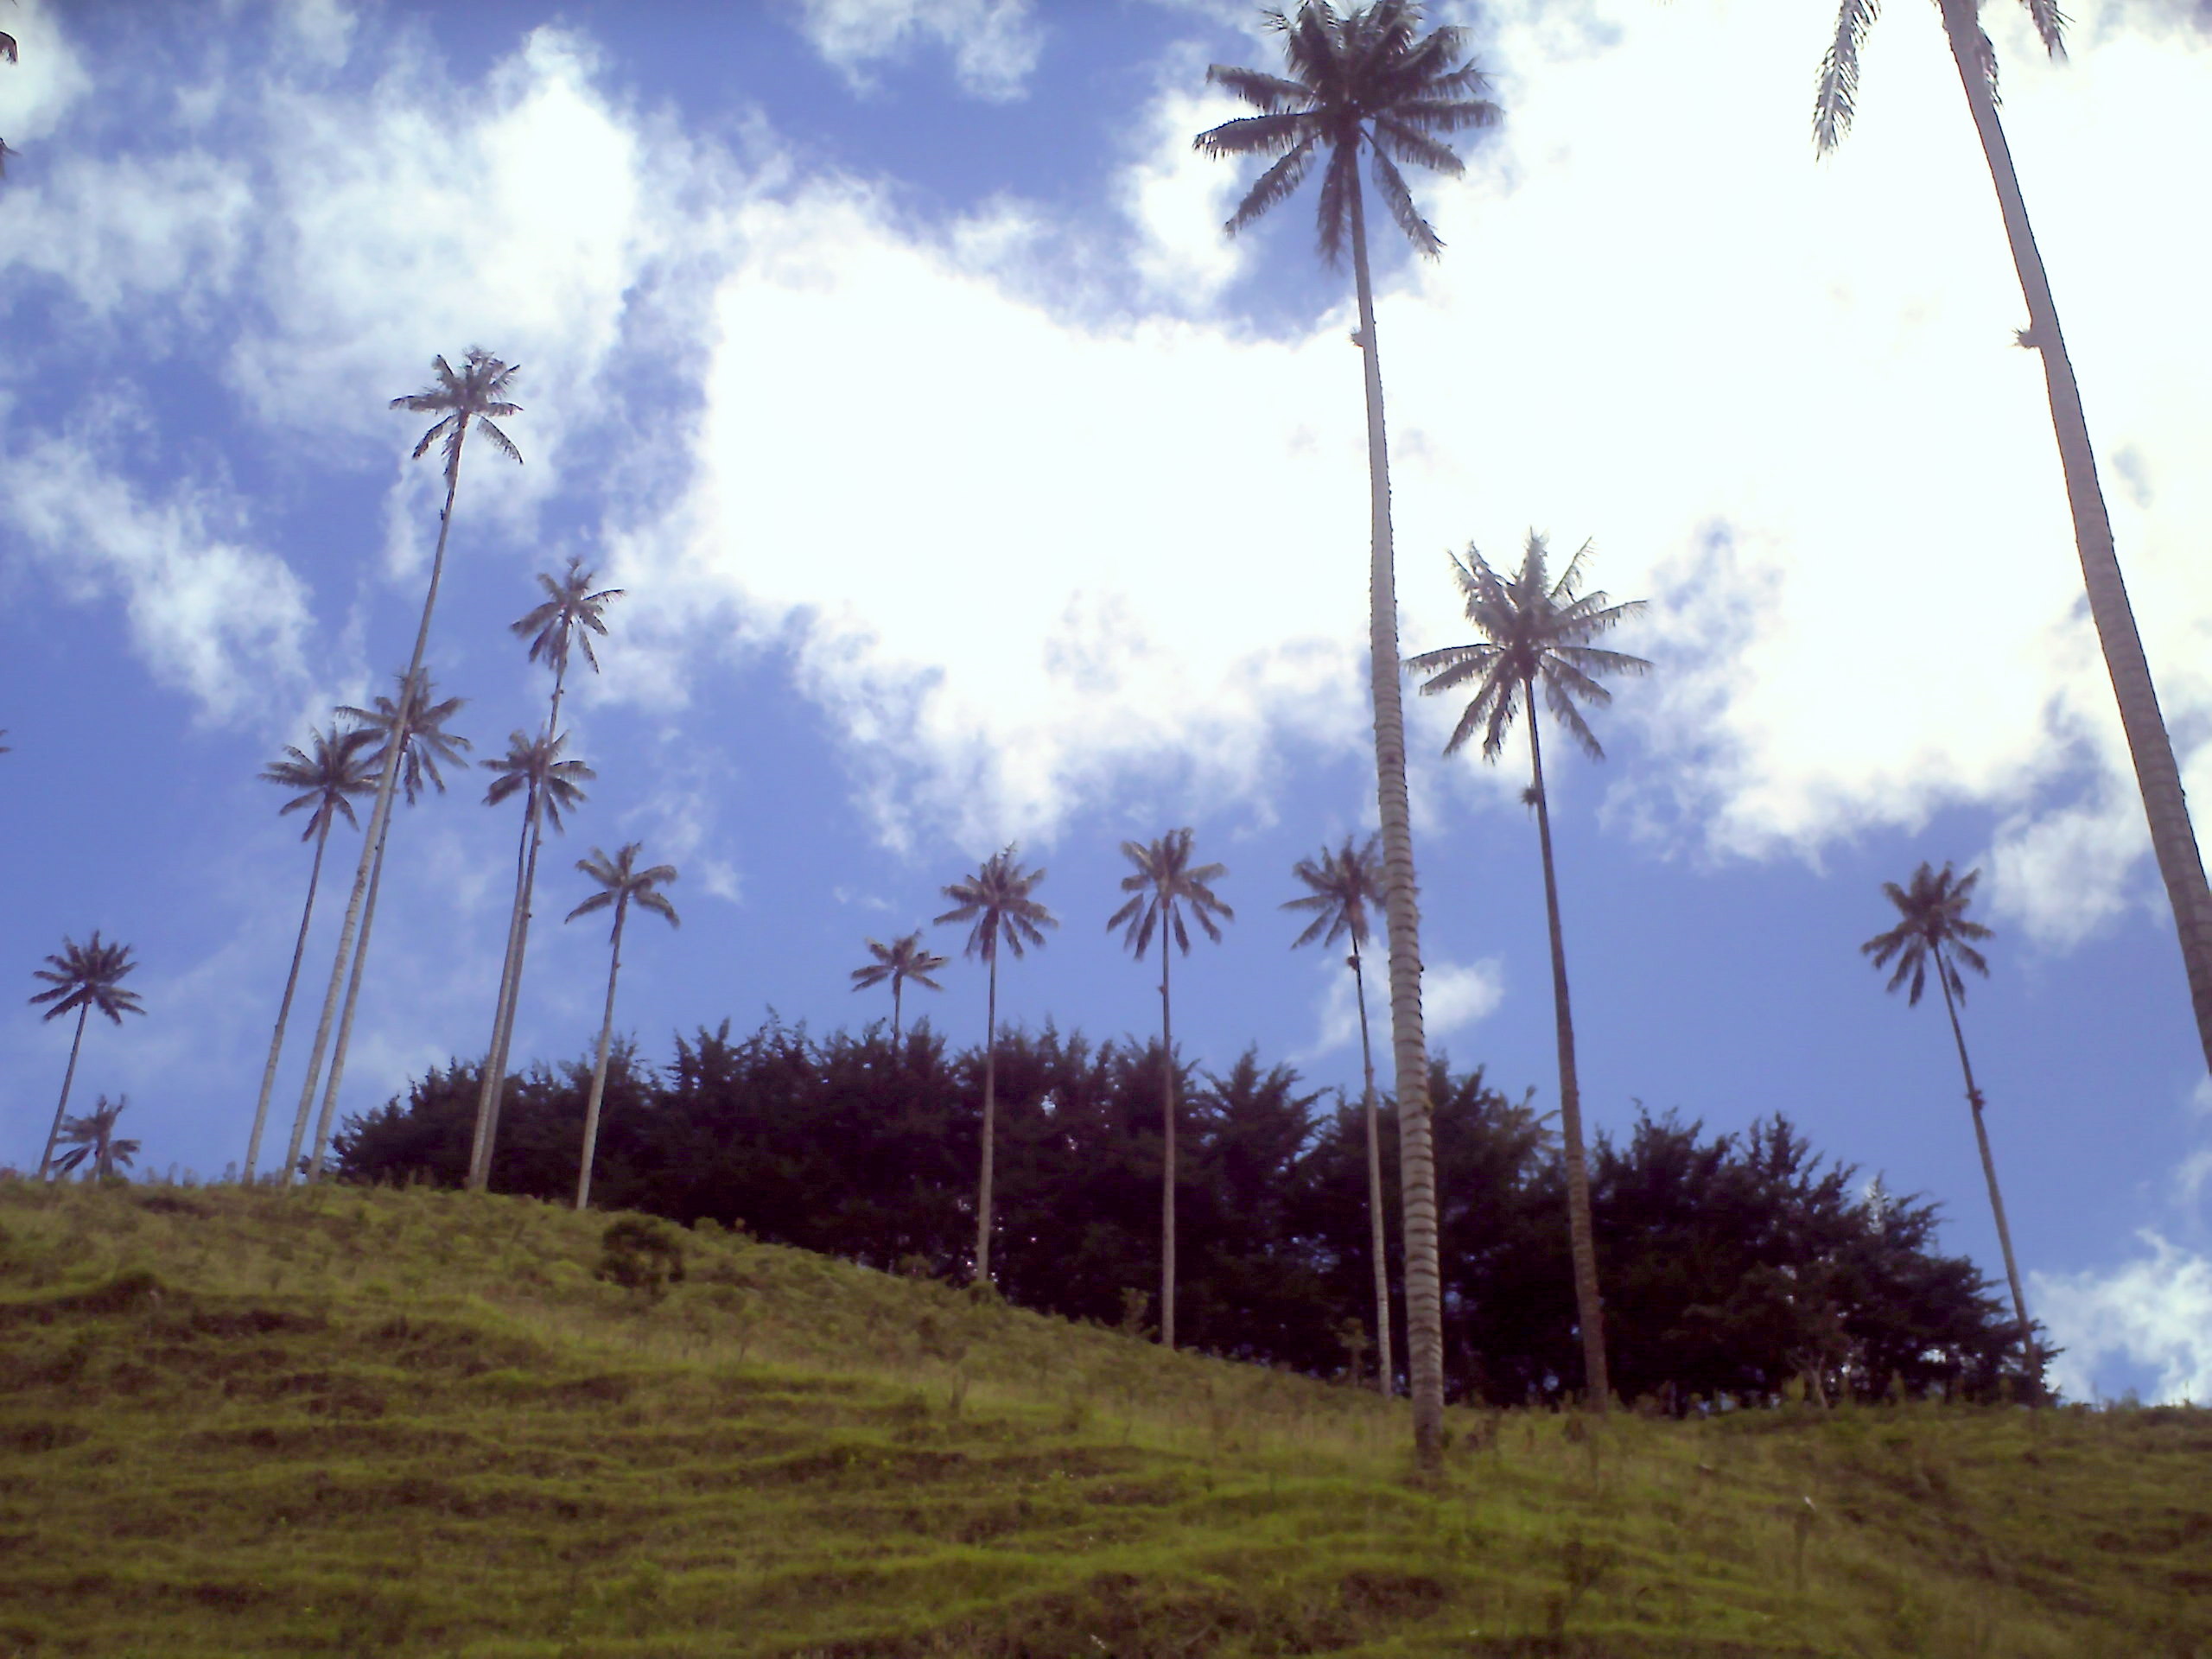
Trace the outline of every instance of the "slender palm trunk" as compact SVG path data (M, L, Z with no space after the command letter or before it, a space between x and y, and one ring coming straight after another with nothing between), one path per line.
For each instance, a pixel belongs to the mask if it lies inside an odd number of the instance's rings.
M2212 1068L2212 895L2192 828L2177 767L2120 570L2078 388L2002 125L1978 60L1981 32L1970 0L1942 0L1946 32L1999 203L2007 238L2029 314L2028 342L2040 353L2085 588L2142 795L2155 855L2176 923L2201 1045Z
M1392 1037L1399 1116L1409 1379L1417 1461L1431 1470L1441 1460L1443 1425L1443 1346L1441 1287L1427 1064L1421 1007L1417 896L1406 776L1387 448L1379 356L1364 226L1363 191L1355 174L1351 194L1351 238L1363 355L1371 499L1370 660L1380 823L1384 849Z
M1611 1402L1602 1308L1595 1262L1592 1223L1568 988L1547 797L1541 769L1540 727L1533 679L1523 678L1532 761L1532 777L1541 851L1554 1000L1564 1161L1567 1178L1571 1249L1578 1314L1585 1358L1587 1404L1594 1412L1605 1413Z
M995 1128L995 991L997 955L995 938L990 942L987 1020L987 1040L982 1114L976 1265L973 1282L980 1286L990 1284L990 1249L992 1225Z
M504 1073L504 1039L509 984L515 968L517 936L525 906L531 845L531 815L527 808L518 841L515 891L511 911L509 931L495 1007L494 1023L480 1083L480 1097L474 1127L466 1185L469 1191L481 1191L489 1160L487 1150L493 1096L493 1077ZM534 782L528 786L529 798L534 799L537 789Z
M403 728L388 741L376 798L343 925L304 1082L284 1178L288 1182L296 1166L301 1135L314 1099L357 931L361 927L364 904L372 868L380 859L385 832L388 827L405 734ZM409 668L401 687L401 712L404 715L421 671L441 579L456 494L459 460L467 429L465 424L457 437L433 565ZM332 1061L334 1073L342 1068L345 1040L342 1037Z
M87 1001L80 1005L79 1020L73 1041L70 1055L65 1071L65 1078L56 1111L41 1157L38 1175L40 1180L48 1179L54 1149L63 1122L86 1021L92 1005Z
M1177 1153L1176 1071L1172 1039L1170 963L1173 957L1166 931L1162 936L1162 977L1160 988L1162 1000L1163 1115L1163 1161L1160 1345L1170 1350L1175 1348L1176 1222L1175 1208Z
M893 981L894 1002L894 1051L902 1040L902 984L895 975Z
M391 825L389 818L377 848L351 974L347 985L328 1077L318 1117L306 1179L311 1182L321 1179L343 1074L358 1000L364 977Z
M1368 1014L1358 941L1356 938L1349 961L1354 973L1362 1043L1369 1203L1376 1311L1378 1389L1387 1398L1395 1391L1378 1116Z
M628 897L626 891L618 898L613 932L609 981L587 1113L575 1207L580 1211L588 1208L610 1048L612 1025L620 964L620 950Z
M251 1187L255 1182L259 1150L289 1017L300 973L331 823L326 812L317 835L309 884L289 972L283 995L257 1101L243 1168L244 1184Z
M2023 1353L2031 1376L2039 1375L2032 1327L2026 1310L2022 1287L1984 1118L1984 1099L1974 1079L1949 981L1949 970L1939 946L1935 950L1938 982L1942 990L1961 1070L2023 1346Z

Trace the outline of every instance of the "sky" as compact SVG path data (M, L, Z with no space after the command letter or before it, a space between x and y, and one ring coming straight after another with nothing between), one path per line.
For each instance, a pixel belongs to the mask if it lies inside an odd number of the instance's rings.
M72 1108L126 1093L143 1166L215 1176L243 1156L311 853L259 768L404 666L437 527L438 465L408 458L425 422L387 406L474 345L518 365L517 465L469 448L429 661L480 757L542 719L548 680L506 629L572 556L625 594L563 715L597 779L543 861L515 1058L586 1058L606 989L605 927L559 920L588 891L575 860L632 841L678 868L679 930L641 916L626 939L618 1021L658 1062L683 1032L777 1016L821 1033L887 1016L886 995L849 989L866 944L929 924L946 885L1015 842L1063 926L1001 976L1004 1017L1109 1039L1154 1030L1157 976L1106 932L1130 839L1188 824L1236 919L1175 970L1178 1044L1207 1069L1255 1046L1320 1089L1357 1089L1358 1039L1340 957L1292 949L1293 863L1376 823L1366 686L1365 443L1349 277L1316 257L1310 189L1234 240L1221 229L1252 169L1194 154L1191 136L1230 115L1205 66L1279 62L1255 7L1220 0L236 0L188 31L156 4L21 3L1 83L0 603L1 823L16 875L0 888L0 953L23 977L0 1014L0 1166L36 1166L72 1033L26 1001L45 955L94 931L133 945L145 1016L88 1031ZM1941 1009L1888 995L1856 947L1895 919L1880 888L1926 861L1977 869L1992 969L1964 1010L2031 1308L2066 1348L2055 1374L2074 1397L2212 1398L2212 1094L2075 562L2044 395L1993 198L1933 9L1893 7L1868 42L1857 125L1836 156L1815 159L1810 103L1834 14L1816 0L1516 0L1432 16L1465 22L1506 118L1414 191L1447 245L1434 263L1376 243L1405 650L1467 639L1447 553L1514 562L1532 528L1644 612L1612 641L1656 665L1596 716L1603 764L1547 746L1587 1120L1618 1136L1646 1109L1732 1131L1779 1110L1830 1155L1944 1205L1944 1244L2002 1274L1971 1128ZM2212 801L2212 341L2193 327L2211 232L2169 181L2212 175L2212 27L2179 0L2082 0L2063 64L2037 57L2024 10L1990 7L2008 129L2082 384L2122 562L2187 782ZM1408 699L1431 1039L1513 1094L1556 1100L1548 964L1524 751L1444 758L1451 702ZM482 773L399 817L340 1112L365 1111L489 1039L519 812L481 807ZM336 835L276 1100L289 1122L359 838ZM944 928L944 992L907 1000L959 1044L981 1039L983 976Z

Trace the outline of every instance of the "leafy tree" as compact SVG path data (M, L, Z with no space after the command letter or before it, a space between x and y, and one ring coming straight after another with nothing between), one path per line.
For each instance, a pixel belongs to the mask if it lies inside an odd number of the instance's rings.
M856 991L889 982L894 1000L893 1043L902 1036L902 984L909 980L933 991L943 988L930 976L947 964L947 959L925 949L919 929L886 944L870 937L866 942L874 961L851 971L852 988Z
M429 700L423 659L442 578L465 441L473 429L498 452L521 464L520 452L496 423L521 411L507 397L518 370L479 347L471 347L457 372L442 355L433 359L435 381L421 391L393 399L390 407L439 416L416 445L412 458L419 460L435 442L441 445L447 485L437 541L410 660L400 681L405 698L419 685L425 707ZM367 931L363 911L372 880L379 873L404 745L387 743L361 857L349 899L301 1097L298 1122L304 1123L317 1086L351 960L357 988L361 955L355 951L356 933ZM351 1033L341 1030L330 1056L333 1080L317 1138L316 1169ZM296 1164L297 1133L286 1176ZM346 993L349 1011L354 992Z
M1535 808L1540 839L1553 979L1562 1130L1574 1278L1590 1404L1602 1414L1611 1398L1591 1223L1578 1073L1535 696L1541 683L1546 705L1592 759L1602 759L1603 750L1576 706L1577 700L1603 708L1611 695L1595 677L1600 673L1643 674L1650 666L1643 658L1592 647L1586 643L1643 609L1643 601L1611 606L1604 592L1577 594L1590 546L1586 542L1555 582L1548 582L1546 541L1531 530L1521 568L1510 582L1501 579L1471 543L1465 561L1452 560L1468 617L1482 637L1477 643L1422 653L1408 665L1432 677L1421 690L1435 695L1473 684L1473 693L1445 749L1455 753L1479 727L1484 760L1496 761L1516 714L1527 710L1532 774L1526 798Z
M965 954L984 959L988 975L980 1160L973 1283L989 1285L995 1146L996 1027L995 995L999 946L1002 942L1018 959L1030 944L1042 946L1044 928L1058 926L1058 919L1032 895L1047 872L1024 870L1016 856L1017 848L1011 844L986 860L975 874L943 887L943 896L954 901L954 908L935 918L935 925L972 923Z
M499 995L474 1137L470 1189L482 1192L488 1178L492 1146L496 1139L512 1013L509 997L518 993L521 963L519 953L526 932L539 833L545 820L561 830L561 813L584 802L582 783L595 779L594 772L582 761L560 758L568 738L549 733L533 738L519 730L512 733L507 755L479 764L499 773L486 791L485 804L500 805L519 791L524 793L525 809L518 849L516 891Z
M244 1181L250 1185L255 1181L260 1144L308 932L327 836L336 817L342 814L351 826L359 828L350 798L369 793L375 788L371 767L363 753L372 734L365 730L339 731L335 728L311 734L312 756L292 746L258 775L264 780L297 792L280 808L280 817L303 809L312 809L301 838L315 842L309 883L294 952L266 1061L244 1165Z
M565 575L558 578L542 572L536 577L545 598L510 626L514 635L529 642L528 660L546 662L555 674L545 739L557 747L558 718L572 647L580 647L594 674L600 671L591 636L607 636L604 607L624 590L591 590L595 576L579 557L571 557ZM531 898L544 814L534 788L526 804L525 850L518 857L518 892L511 918L492 1037L478 1110L472 1181L478 1191L488 1181L492 1143L495 1140L531 912Z
M48 967L32 970L35 978L47 982L52 988L34 994L29 1000L34 1005L50 1004L42 1018L50 1020L75 1010L79 1017L54 1122L42 1154L38 1173L40 1180L48 1177L57 1138L60 1135L86 1020L92 1011L99 1011L119 1027L124 1013L145 1013L137 994L121 987L120 982L135 969L130 945L103 943L97 929L84 946L66 937L64 952L46 957Z
M1369 154L1373 184L1394 221L1422 256L1436 257L1442 244L1415 206L1397 163L1406 162L1457 176L1464 164L1439 136L1492 125L1500 118L1480 69L1465 60L1465 31L1445 27L1421 35L1421 11L1414 0L1382 0L1338 14L1322 0L1303 0L1294 15L1268 14L1283 44L1288 77L1215 64L1207 77L1259 111L1198 135L1197 147L1212 156L1274 157L1226 225L1234 234L1289 197L1325 154L1318 214L1319 252L1333 266L1351 247L1363 366L1370 487L1370 665L1380 818L1387 874L1386 904L1396 1091L1407 1150L1403 1173L1410 1376L1417 1455L1432 1466L1442 1453L1443 1349L1433 1162L1427 1134L1427 1065L1421 1009L1418 913L1405 770L1386 431L1359 156Z
M118 1117L128 1104L127 1096L111 1103L103 1093L92 1114L68 1119L61 1128L61 1143L73 1148L55 1160L54 1169L59 1175L71 1173L90 1160L90 1179L107 1179L131 1165L141 1147L137 1139L119 1139L114 1135Z
M667 898L657 889L677 880L677 870L669 864L639 869L635 865L641 844L633 842L624 845L612 859L595 847L590 858L578 861L576 868L601 885L601 889L575 907L564 919L570 921L613 906L614 914L612 930L609 982L585 1124L575 1202L577 1211L588 1208L601 1104L607 1074L621 942L627 909L632 903L663 916L672 927L681 925L678 916Z
M2018 346L2040 353L2086 594L2113 689L2146 813L2153 849L2176 921L2201 1045L2212 1067L2212 898L2172 748L2124 582L2079 390L1999 114L1996 51L1980 23L1981 0L1937 0L1937 10L1996 194L2030 323L2016 335ZM1833 41L1823 59L1813 120L1816 152L1825 156L1840 143L1855 115L1861 46L1878 12L1878 0L1842 0ZM2055 0L2023 0L2044 48L2052 59L2063 58L2065 18Z
M1346 962L1353 975L1362 1048L1369 1205L1374 1278L1378 1389L1387 1395L1395 1391L1389 1270L1375 1078L1361 952L1369 933L1369 914L1383 901L1383 867L1378 836L1357 847L1348 833L1339 850L1324 845L1319 859L1300 859L1292 873L1311 890L1305 896L1283 902L1281 908L1311 912L1313 920L1293 943L1294 949L1318 941L1326 949L1346 938L1351 948Z
M1967 988L1958 969L1961 963L1986 977L1989 967L1976 944L1992 931L1966 915L1980 873L1977 869L1955 880L1948 861L1939 874L1923 861L1905 888L1885 882L1883 890L1900 914L1897 925L1864 943L1860 948L1878 969L1897 963L1886 988L1893 992L1909 982L1908 1006L1917 1006L1931 967L1942 991L1954 1037L2025 1357L2032 1366L2035 1361L2034 1342L1984 1118L1985 1098L1974 1081L1957 1010Z
M397 701L379 696L371 709L341 707L338 713L360 722L377 743L367 763L395 780L407 804L415 805L427 784L441 793L446 792L440 764L463 764L461 753L473 747L468 739L443 730L444 723L465 705L460 697L434 702L434 684L426 674L401 677L402 697ZM365 964L392 818L387 811L379 830L373 813L371 824L375 844L370 857L370 880L365 893L330 1069L308 1160L308 1179L321 1177ZM299 1166L308 1102L304 1096L287 1151L286 1178Z
M1108 918L1107 930L1123 929L1123 942L1141 962L1156 931L1161 941L1162 1066L1162 1169L1160 1341L1164 1347L1175 1347L1176 1220L1176 1071L1172 1032L1171 944L1188 956L1190 943L1185 918L1197 921L1208 938L1218 943L1222 936L1216 918L1233 921L1233 912L1211 889L1227 871L1219 862L1192 867L1192 830L1183 826L1146 844L1126 839L1121 849L1135 868L1121 880L1122 890L1133 895Z

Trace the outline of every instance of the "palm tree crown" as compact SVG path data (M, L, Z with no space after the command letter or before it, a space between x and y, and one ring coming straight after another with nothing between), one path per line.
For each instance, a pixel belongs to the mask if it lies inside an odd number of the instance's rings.
M136 1139L118 1139L114 1132L121 1112L128 1107L127 1095L111 1102L102 1094L91 1114L65 1120L59 1141L73 1149L54 1160L54 1170L64 1174L73 1171L90 1159L93 1179L105 1179L130 1166L142 1144Z
M1860 948L1878 969L1897 963L1886 988L1893 992L1909 982L1909 1005L1916 1005L1923 995L1929 962L1935 963L1942 985L1963 1001L1966 989L1956 964L1961 963L1986 977L1989 966L1974 943L1991 937L1991 929L1968 918L1965 913L1980 873L1976 869L1956 880L1948 861L1939 874L1923 861L1904 889L1893 882L1884 883L1884 891L1902 918L1895 927L1865 942Z
M590 635L607 635L602 613L607 601L623 595L624 590L610 588L591 593L594 573L585 567L581 557L571 557L566 575L559 579L540 571L536 577L547 597L510 626L517 637L529 640L528 660L549 662L559 675L564 673L572 645L580 647L594 673L599 670Z
M1577 595L1591 544L1586 541L1555 582L1547 584L1547 539L1532 530L1528 536L1522 565L1510 582L1500 578L1471 543L1465 561L1453 557L1456 576L1465 600L1465 614L1483 637L1478 643L1426 652L1409 659L1408 667L1433 676L1420 688L1424 694L1440 694L1474 683L1474 694L1446 745L1446 753L1456 753L1480 726L1484 759L1495 760L1520 709L1524 688L1541 685L1547 706L1592 759L1602 759L1603 750L1576 706L1577 700L1603 708L1612 695L1593 677L1599 673L1645 674L1652 664L1643 658L1593 648L1584 643L1644 609L1642 600L1612 606L1602 590Z
M359 722L378 741L367 762L380 772L395 730L402 733L399 784L410 805L416 803L425 781L442 793L446 791L439 764L463 764L462 753L474 747L467 738L444 731L442 724L465 706L465 700L457 697L433 702L434 688L427 674L404 696L404 712L389 697L378 696L371 709L343 705L336 712Z
M663 916L671 925L680 925L680 919L669 899L656 889L677 879L678 873L672 865L658 865L641 870L635 867L642 845L635 842L624 845L611 860L602 849L594 847L589 858L578 861L575 868L601 885L601 889L575 907L564 919L570 920L613 906L620 911L631 903Z
M954 901L957 907L935 918L936 925L973 921L964 953L994 963L1001 940L1019 959L1029 945L1043 944L1043 927L1058 927L1058 918L1030 895L1047 874L1042 868L1031 872L1021 868L1013 844L987 859L976 874L942 888L943 896Z
M1383 902L1383 864L1379 836L1371 835L1364 844L1356 847L1352 836L1347 834L1339 850L1324 845L1319 858L1302 858L1294 868L1294 875L1312 889L1307 895L1284 902L1281 908L1313 912L1313 920L1293 943L1294 949L1319 941L1325 947L1348 936L1356 947L1365 944L1370 933L1369 913Z
M1832 42L1822 58L1813 122L1816 151L1823 156L1836 148L1848 131L1855 115L1861 48L1879 11L1879 0L1842 0ZM2053 60L2065 57L2063 33L2066 20L2054 0L2022 0L2047 53ZM1974 22L1980 71L1993 99L1997 89L1998 72L1994 47L1979 24L1980 0L1964 0Z
M922 933L918 930L886 944L870 937L866 943L875 961L850 972L854 990L872 988L889 981L895 987L908 980L935 990L943 988L929 976L946 965L948 959L931 952L922 944Z
M283 756L258 773L262 780L301 791L280 808L280 817L308 807L313 810L302 834L302 841L314 839L342 815L352 827L359 828L349 797L371 795L376 788L378 764L365 753L373 735L366 728L341 732L334 728L311 734L312 755L289 745Z
M556 830L562 830L561 811L574 809L586 799L581 783L595 779L596 772L583 761L559 758L568 741L566 735L532 737L518 729L511 734L509 752L500 758L478 763L499 773L487 790L485 804L498 805L524 788L542 792L543 811Z
M46 957L50 968L34 969L34 975L54 988L29 997L32 1004L52 1003L42 1018L50 1020L83 1007L101 1013L119 1027L123 1013L145 1013L136 993L121 988L119 982L135 969L130 945L103 943L97 929L85 946L65 938L65 952Z
M1482 97L1488 80L1475 65L1464 61L1465 31L1446 26L1420 35L1421 9L1410 0L1384 0L1341 14L1319 0L1306 0L1294 16L1270 11L1268 24L1283 35L1289 78L1221 65L1210 66L1207 79L1262 112L1222 124L1196 137L1195 147L1213 156L1260 155L1276 158L1247 193L1225 226L1234 234L1295 192L1325 146L1329 152L1318 208L1319 251L1332 265L1340 261L1351 230L1359 149L1370 149L1373 185L1396 223L1421 254L1434 257L1443 244L1414 205L1397 162L1414 163L1453 177L1465 171L1460 157L1434 136L1493 125L1500 118L1498 105Z
M506 418L521 412L520 406L505 399L513 378L519 372L519 365L509 365L480 347L471 347L465 355L462 368L457 373L442 354L434 359L435 383L418 392L393 398L390 408L441 416L419 441L410 457L418 460L441 438L448 489L455 488L462 444L472 424L496 449L520 465L522 458L517 447L491 417Z
M1124 840L1121 849L1136 868L1121 881L1121 889L1134 895L1108 918L1107 929L1124 928L1124 942L1141 961L1157 929L1164 952L1171 940L1186 956L1191 950L1185 917L1197 920L1208 938L1217 943L1223 936L1215 918L1234 920L1233 911L1213 893L1211 884L1226 874L1225 866L1217 862L1194 868L1190 865L1194 832L1185 827L1172 830L1148 844Z

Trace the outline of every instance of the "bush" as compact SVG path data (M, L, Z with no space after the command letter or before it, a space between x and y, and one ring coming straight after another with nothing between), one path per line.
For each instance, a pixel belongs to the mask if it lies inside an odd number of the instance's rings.
M608 1225L602 1236L602 1253L594 1276L658 1300L671 1286L684 1279L684 1249L679 1238L662 1224L644 1217L627 1217Z

